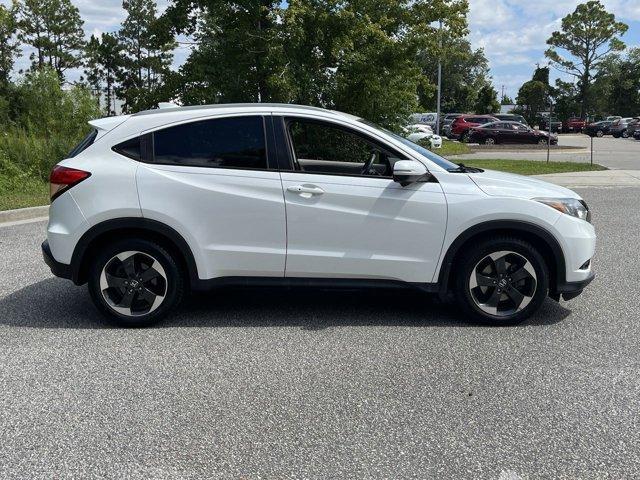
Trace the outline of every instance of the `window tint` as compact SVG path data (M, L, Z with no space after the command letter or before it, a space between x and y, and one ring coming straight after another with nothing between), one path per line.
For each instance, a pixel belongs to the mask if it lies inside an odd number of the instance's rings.
M263 119L259 116L251 116L208 120L179 125L154 132L153 140L154 146L154 163L207 167L262 169L267 169L265 141Z
M330 124L297 120L289 120L289 132L297 166L301 170L307 172L352 175L391 176L391 170L387 154L359 134Z
M67 156L67 158L71 158L76 156L90 146L95 140L98 132L94 128L88 135L83 138L79 144L75 146Z
M142 156L141 153L141 141L140 137L135 137L119 144L113 147L113 150L125 156L136 160L140 160Z

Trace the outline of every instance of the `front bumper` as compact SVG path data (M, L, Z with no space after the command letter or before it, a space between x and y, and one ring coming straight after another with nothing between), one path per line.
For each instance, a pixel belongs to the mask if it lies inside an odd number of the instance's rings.
M57 261L53 258L49 244L48 240L45 240L41 245L43 257L45 262L49 267L54 275L61 278L70 279L72 278L71 266Z
M570 300L580 295L583 291L586 286L592 282L595 277L595 273L591 272L589 276L585 279L580 281L567 282L557 285L556 291L548 295L556 301L560 300L560 294L564 300Z

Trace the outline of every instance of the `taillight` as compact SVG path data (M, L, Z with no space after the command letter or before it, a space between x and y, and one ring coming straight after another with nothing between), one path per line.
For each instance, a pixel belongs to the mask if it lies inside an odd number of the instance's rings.
M52 170L50 176L50 199L52 201L67 190L77 184L89 177L92 173L85 171L57 165Z

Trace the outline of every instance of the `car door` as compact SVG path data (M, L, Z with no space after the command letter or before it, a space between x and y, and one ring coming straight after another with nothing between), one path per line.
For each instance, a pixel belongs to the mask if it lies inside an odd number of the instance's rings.
M281 171L287 218L287 257L285 277L387 279L431 283L441 249L446 226L446 201L440 185L434 182L417 183L404 187L392 180L393 162L406 157L363 131L336 121L297 117L275 117L274 122L278 127L287 146L282 152L288 159ZM371 167L365 173L367 163Z
M257 115L212 118L167 126L144 136L152 147L150 158L137 169L137 181L143 217L155 219L170 226L183 235L192 248L198 267L198 275L204 279L234 276L254 276L283 277L286 256L286 234L285 211L281 182L277 166L268 164L267 139L273 135L265 135L265 127L270 130L271 118Z

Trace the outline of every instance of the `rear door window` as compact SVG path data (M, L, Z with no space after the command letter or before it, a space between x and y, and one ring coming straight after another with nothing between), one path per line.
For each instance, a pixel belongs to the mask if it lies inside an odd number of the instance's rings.
M267 164L264 122L262 116L246 116L206 120L187 123L159 130L153 133L154 157L154 163L174 165L220 168L247 169L267 169Z

